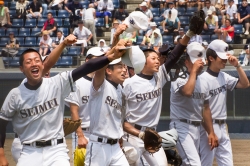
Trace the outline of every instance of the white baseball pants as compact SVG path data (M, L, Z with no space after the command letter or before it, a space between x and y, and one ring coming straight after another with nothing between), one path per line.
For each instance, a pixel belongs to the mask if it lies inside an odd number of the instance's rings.
M21 150L22 152L23 145L21 143L19 138L15 138L13 141L11 149L12 156L15 162L17 163L18 160L20 156Z

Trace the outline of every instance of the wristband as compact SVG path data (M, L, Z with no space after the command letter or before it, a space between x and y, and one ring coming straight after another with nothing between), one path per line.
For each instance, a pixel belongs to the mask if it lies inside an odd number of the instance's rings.
M195 36L194 32L193 32L189 30L186 32L186 36L189 36L187 37L192 38L194 36Z
M144 137L145 133L141 131L140 132L138 136L140 139L144 140Z
M237 66L233 66L236 68L242 67L241 66L241 64L239 62Z

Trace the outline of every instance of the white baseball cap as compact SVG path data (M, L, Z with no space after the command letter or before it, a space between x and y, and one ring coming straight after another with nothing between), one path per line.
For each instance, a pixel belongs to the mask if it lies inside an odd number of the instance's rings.
M129 32L133 32L137 30L141 30L141 29L145 31L146 30L147 30L149 22L148 23L148 18L145 14L140 11L134 11L124 20L123 24L126 24L128 26L126 30L124 31Z
M194 64L195 61L199 59L202 59L202 61L205 65L206 63L205 59L206 53L206 52L204 48L200 43L196 42L194 42L190 43L187 47L187 53L189 56L192 63Z
M150 27L152 27L157 26L155 22L151 22L149 23Z
M116 59L109 63L109 65L114 65L119 63L120 61L121 63L121 58L117 58L119 59Z
M208 10L207 13L207 15L212 15L212 11L210 10Z
M101 56L105 54L103 51L102 52L100 47L93 47L91 48L87 51L86 58L90 55L97 56Z
M208 46L208 48L214 51L215 51L219 58L220 57L222 59L228 59L228 55L227 57L228 52L228 48L229 48L228 44L221 40L217 39L215 40L213 40Z
M125 54L122 57L122 62L128 66L133 67L136 74L137 74L143 70L141 69L143 69L146 62L146 60L145 56L143 52L140 48L139 46L131 46L131 47L127 49Z
M148 7L147 2L143 1L140 5L141 6L143 6Z

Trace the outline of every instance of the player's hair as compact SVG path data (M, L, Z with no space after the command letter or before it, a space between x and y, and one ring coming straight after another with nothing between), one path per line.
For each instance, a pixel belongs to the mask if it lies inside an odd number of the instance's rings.
M90 60L91 59L95 56L91 54L87 56L86 59Z
M209 0L205 0L205 2L207 2L211 3L211 1Z
M107 69L109 69L113 71L114 69L114 65L109 65L108 64ZM105 77L108 78L108 75L105 69Z
M208 48L206 52L206 57L208 62L208 66L212 65L211 64L211 61L209 60L209 56L213 57L215 60L217 57L217 55L215 51L209 48Z
M27 50L23 51L24 52L20 55L19 60L19 66L23 66L24 56L26 54L32 52L36 52L39 56L40 59L43 63L41 56L38 51L32 48L28 48Z
M158 54L154 51L148 50L149 51L144 51L144 54L146 58L150 55L149 54L154 52L155 53L158 55L160 54Z

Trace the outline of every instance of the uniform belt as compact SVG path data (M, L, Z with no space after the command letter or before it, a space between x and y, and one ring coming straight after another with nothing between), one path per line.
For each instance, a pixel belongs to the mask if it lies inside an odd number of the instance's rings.
M15 138L18 138L18 136L16 132L15 134Z
M200 126L201 125L201 121L193 121L186 119L180 119L180 121L186 123L191 124L195 126Z
M89 131L89 128L82 128L83 131Z
M217 119L213 120L213 124L214 123L221 125L226 123L226 120L222 119Z
M23 144L29 146L42 147L51 146L52 144L52 140L47 140L49 141L36 141L30 144ZM57 144L60 144L64 142L63 139L64 138L60 139L55 140L57 141Z
M135 124L134 127L138 130L144 131L146 128L149 128L153 130L157 130L154 128L153 128L142 126Z
M113 145L118 143L118 139L113 139L109 138L99 137L94 135L90 135L90 140L99 142L103 143L107 143L108 144Z

